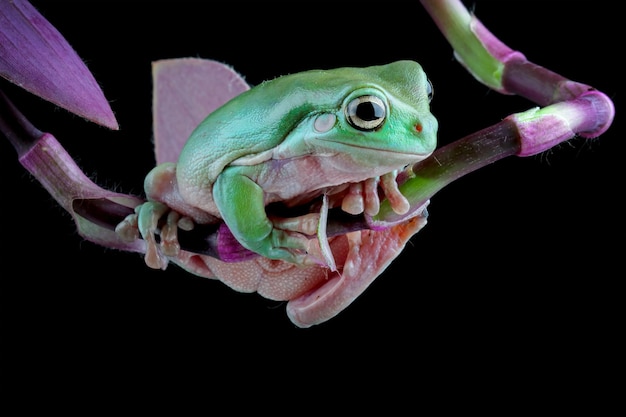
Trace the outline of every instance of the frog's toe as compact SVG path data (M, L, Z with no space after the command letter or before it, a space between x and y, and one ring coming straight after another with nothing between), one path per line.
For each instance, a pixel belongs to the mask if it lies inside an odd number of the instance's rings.
M274 247L266 251L263 255L264 256L270 259L280 260L300 265L308 266L313 265L325 267L329 266L319 257L300 249L294 249L278 248Z
M178 239L178 223L181 216L176 212L172 211L167 214L166 224L162 227L160 235L160 242L162 253L165 255L174 257L179 255L180 249L180 245Z
M300 263L303 254L306 254L308 243L308 239L300 233L274 228L271 233L262 240L252 243L247 247L251 250L266 258L285 261L293 263Z
M332 268L324 259L316 239L311 239L300 233L284 231L286 230L275 229L272 235L273 239L273 244L266 256L270 258L283 260L300 265L314 265Z
M138 228L142 237L146 240L148 240L149 236L154 235L158 232L160 219L169 211L168 207L161 203L155 202L147 202L136 208L136 210L138 217Z
M123 241L128 242L132 242L140 238L140 233L138 227L138 215L135 213L129 215L121 222L115 227L115 232Z
M271 236L271 243L272 247L277 248L284 248L297 251L306 251L309 245L309 239L304 235L300 233L278 229L273 229Z
M168 262L166 255L167 250L164 252L161 245L156 241L156 235L159 231L159 221L170 209L162 203L154 202L147 202L136 208L138 219L138 229L146 243L146 247L145 260L146 264L152 268L159 269L165 269Z
M272 221L274 228L288 232L295 232L306 235L316 235L320 220L320 213L310 213L304 215L293 217L272 217L271 221Z
M154 232L149 232L150 229L145 223L142 229L139 225L139 214L141 210L138 208L136 213L129 215L121 222L116 226L115 231L118 236L123 240L127 242L131 242L142 237L146 243L145 261L148 266L157 269L164 269L167 265L167 259L162 256L160 252L158 242L157 244Z
M164 269L167 267L168 261L167 257L163 254L158 243L157 244L155 236L156 235L152 234L143 239L146 241L146 252L144 257L146 264L150 267L154 269Z
M381 186L387 199L388 199L394 212L399 215L406 214L410 208L410 204L406 197L400 192L396 178L397 174L395 171L381 176Z

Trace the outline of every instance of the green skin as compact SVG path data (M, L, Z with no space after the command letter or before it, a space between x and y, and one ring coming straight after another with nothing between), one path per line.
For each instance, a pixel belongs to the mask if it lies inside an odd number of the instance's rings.
M308 239L299 233L276 226L266 213L267 204L280 201L287 203L314 198L343 185L402 171L405 167L429 156L436 148L437 121L429 109L431 90L427 77L420 65L412 61L398 61L391 64L364 68L345 68L309 71L280 77L263 83L239 95L212 113L194 130L184 147L176 164L166 163L158 166L146 177L145 188L149 201L139 208L139 229L144 238L157 230L158 219L170 209L201 224L222 219L243 246L267 258L305 264L311 261L306 253ZM346 109L360 97L370 97L351 116ZM371 111L370 100L374 100L379 112Z

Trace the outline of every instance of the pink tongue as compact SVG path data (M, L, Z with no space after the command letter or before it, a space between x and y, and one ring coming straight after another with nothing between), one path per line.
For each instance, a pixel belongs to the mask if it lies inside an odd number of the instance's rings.
M293 323L300 327L304 328L325 322L339 313L355 300L386 268L401 252L408 240L426 224L426 217L417 216L405 222L381 231L367 230L348 234L349 247L341 273L333 273L325 284L288 302L286 312ZM341 258L335 254L336 260Z

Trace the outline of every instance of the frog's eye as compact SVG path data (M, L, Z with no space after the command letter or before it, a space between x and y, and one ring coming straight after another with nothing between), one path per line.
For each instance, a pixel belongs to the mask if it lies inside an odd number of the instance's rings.
M433 86L430 80L428 78L427 83L427 85L426 92L429 104L431 102L433 98L434 92Z
M384 101L373 95L365 95L356 98L349 102L345 111L348 122L356 129L364 131L371 131L377 129L384 123L386 116L386 107Z

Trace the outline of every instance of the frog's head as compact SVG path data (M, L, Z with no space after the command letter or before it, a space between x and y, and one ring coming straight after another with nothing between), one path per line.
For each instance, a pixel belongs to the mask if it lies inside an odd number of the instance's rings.
M195 128L182 151L179 162L204 173L208 183L212 183L228 164L254 164L267 159L286 159L307 156L339 156L326 161L348 172L360 167L375 176L421 160L430 155L436 147L437 121L430 111L431 85L423 69L417 62L404 60L384 65L361 68L348 67L325 70L313 70L281 76L264 82L239 95L211 113Z
M324 71L312 71L292 75L292 83L304 85L298 81L306 79L315 91L298 97L307 97L307 102L300 107L308 109L299 114L301 118L289 132L277 151L278 154L325 154L329 153L346 154L353 156L360 166L380 166L382 160L392 164L416 162L430 155L436 147L437 121L429 109L432 92L432 87L422 67L416 62L406 60L385 65L362 68L341 68Z

